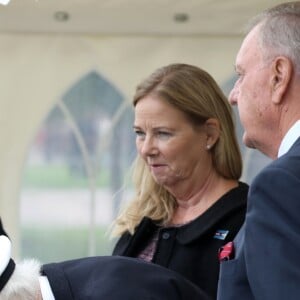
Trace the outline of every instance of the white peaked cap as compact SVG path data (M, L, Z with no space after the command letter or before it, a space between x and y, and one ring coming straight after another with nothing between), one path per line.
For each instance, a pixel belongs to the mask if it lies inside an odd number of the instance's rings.
M2 275L9 263L11 256L11 242L7 236L3 235L1 235L0 238L0 276Z
M6 235L2 234L4 235L0 235L0 293L4 287L9 280L13 273L15 269L15 264L12 258L11 257L11 243L9 239ZM1 228L2 232L5 233L2 227ZM0 221L0 225L2 225L1 223Z

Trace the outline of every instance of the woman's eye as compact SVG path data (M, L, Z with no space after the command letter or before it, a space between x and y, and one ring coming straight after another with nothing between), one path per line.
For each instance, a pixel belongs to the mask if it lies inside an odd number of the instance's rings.
M156 134L161 138L168 138L172 135L171 134L170 132L160 131Z
M145 134L144 132L139 130L135 130L136 137L142 138L146 135Z

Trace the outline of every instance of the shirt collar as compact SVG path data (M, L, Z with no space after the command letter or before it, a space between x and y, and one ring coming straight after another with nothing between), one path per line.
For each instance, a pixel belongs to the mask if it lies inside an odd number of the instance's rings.
M278 157L282 156L283 155L289 151L289 150L298 138L299 136L300 138L300 120L298 120L288 131L284 137L280 145L278 153Z
M41 290L42 298L44 300L55 300L55 298L52 291L50 284L47 277L45 276L40 276L39 279L40 286Z

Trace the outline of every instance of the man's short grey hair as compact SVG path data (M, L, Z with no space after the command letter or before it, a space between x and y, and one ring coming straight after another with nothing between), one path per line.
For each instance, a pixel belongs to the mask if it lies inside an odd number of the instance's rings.
M248 32L258 25L260 26L260 45L265 56L265 59L271 59L279 55L287 56L293 63L296 71L300 75L300 1L294 1L280 4L264 11L250 21L247 27Z
M3 289L0 293L0 300L36 300L38 294L40 290L39 282L39 278L41 265L37 260L29 259L16 264L16 267L11 277Z

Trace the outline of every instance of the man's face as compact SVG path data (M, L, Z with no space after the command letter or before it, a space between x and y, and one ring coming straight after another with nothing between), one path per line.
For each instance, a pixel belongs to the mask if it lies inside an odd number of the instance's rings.
M272 63L263 57L262 51L260 47L258 38L259 30L259 26L256 26L246 37L237 55L235 68L238 75L238 79L229 96L229 100L232 105L237 105L238 107L240 119L245 131L243 138L245 145L251 148L256 148L265 153L265 147L264 143L266 142L268 130L272 125L271 102L271 86L270 82L271 74L271 67Z

